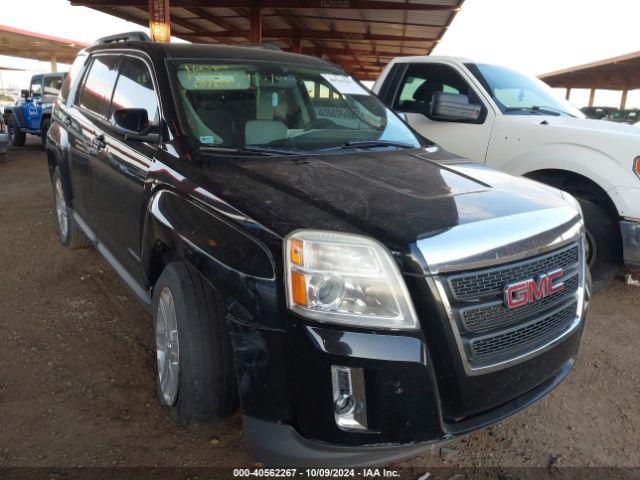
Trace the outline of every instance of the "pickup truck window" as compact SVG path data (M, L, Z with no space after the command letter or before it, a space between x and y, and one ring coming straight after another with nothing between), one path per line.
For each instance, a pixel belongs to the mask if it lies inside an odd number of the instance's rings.
M467 68L473 73L493 99L503 114L518 115L545 115L570 116L584 118L583 114L568 102L555 97L550 87L534 77L530 77L504 67L484 64L466 64Z
M110 119L116 109L134 108L145 109L147 113L149 124L154 125L158 125L158 103L150 71L144 62L138 58L128 57L122 63L113 96L110 111Z
M414 64L410 65L401 84L398 95L394 103L394 110L401 112L429 115L431 102L434 93L441 92L468 95L471 101L473 92L462 78L451 68L445 65L432 63Z
M342 73L329 70L324 71L297 65L284 66L262 62L254 64L232 64L188 63L176 60L170 63L172 77L176 83L174 90L183 110L183 123L187 129L203 147L239 149L256 146L274 148L284 151L324 151L328 149L347 150L350 142L380 142L380 146L385 148L420 147L420 142L404 123L378 99L350 77Z
M95 56L79 96L79 106L99 116L106 117L106 113L108 109L110 100L117 74L118 57L107 55Z

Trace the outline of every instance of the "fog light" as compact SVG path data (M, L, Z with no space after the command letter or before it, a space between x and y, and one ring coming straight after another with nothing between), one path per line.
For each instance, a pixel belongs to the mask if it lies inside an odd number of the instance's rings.
M367 420L366 400L363 369L359 368L355 368L340 366L331 366L332 378L335 420L338 427L343 430L350 431L368 431Z

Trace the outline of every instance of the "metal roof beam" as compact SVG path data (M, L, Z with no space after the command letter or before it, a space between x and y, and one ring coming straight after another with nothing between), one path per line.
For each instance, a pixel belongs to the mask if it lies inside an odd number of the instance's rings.
M459 7L447 5L422 3L399 3L391 1L379 0L217 0L213 3L209 0L171 0L171 6L184 8L199 7L234 8L247 8L251 7L270 8L282 8L295 9L299 8L356 9L383 10L439 11L457 11ZM97 7L135 7L148 8L148 0L71 0L71 4L76 6Z
M282 39L288 39L296 36L305 39L346 40L398 41L419 42L431 42L435 39L423 37L415 37L395 35L337 31L321 30L313 30L309 29L305 30L281 29L264 29L262 33L263 38ZM219 39L223 39L233 37L249 37L249 31L245 30L231 30L223 32L214 32L198 29L197 31L175 34L184 38L195 37L209 37Z

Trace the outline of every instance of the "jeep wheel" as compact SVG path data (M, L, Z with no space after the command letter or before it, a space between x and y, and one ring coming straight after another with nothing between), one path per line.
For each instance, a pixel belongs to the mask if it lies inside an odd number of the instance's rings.
M8 127L10 141L13 146L24 146L26 139L26 134L20 130L14 115L9 118Z
M79 227L69 212L58 167L56 168L52 177L53 197L53 208L56 215L56 223L59 236L61 243L68 248L72 249L85 248L90 246L90 241Z
M47 119L43 121L41 131L41 143L43 150L46 150L47 133L50 126L50 121L51 120Z
M155 285L153 299L157 368L157 391L160 403L169 408L172 415L180 425L187 425L192 421L214 422L232 413L237 403L237 397L230 339L226 329L220 303L216 293L192 267L180 262L174 262L166 267Z
M618 223L603 209L591 201L581 197L576 197L582 207L586 230L586 250L587 264L590 270L592 278L592 292L596 293L610 283L621 266L621 249Z

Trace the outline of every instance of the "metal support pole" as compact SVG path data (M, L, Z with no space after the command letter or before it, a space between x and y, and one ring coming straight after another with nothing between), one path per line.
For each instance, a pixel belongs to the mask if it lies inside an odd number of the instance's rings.
M622 95L620 105L620 109L625 109L626 105L628 90L626 90L626 89L622 91Z
M255 44L262 44L262 13L260 7L252 7L250 10L250 43Z
M296 36L292 38L292 44L291 42L292 49L291 49L293 53L297 53L298 54L302 53L301 44L301 38L297 36Z
M51 59L51 71L52 73L56 73L57 71L57 58L54 56L52 56Z
M568 102L570 100L571 88L567 87L569 88L566 88L566 91L565 98Z
M590 91L589 103L588 106L591 107L593 106L595 94L596 89L594 88L593 87Z

